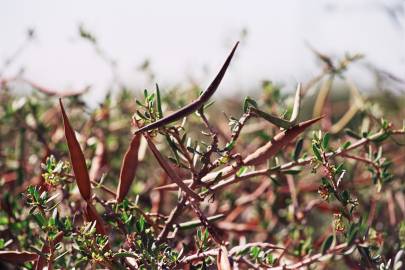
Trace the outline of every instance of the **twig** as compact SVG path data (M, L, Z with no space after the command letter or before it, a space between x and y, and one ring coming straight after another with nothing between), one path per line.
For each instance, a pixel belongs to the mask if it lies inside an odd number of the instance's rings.
M343 250L348 247L346 242L342 244L338 245L328 250L324 256L321 252L312 256L306 258L301 261L294 264L284 265L281 266L268 268L268 270L284 270L295 269L299 269L302 267L307 266L313 263L327 258L332 255Z
M175 207L171 212L166 222L164 227L157 238L157 242L160 243L166 239L169 233L172 228L172 226L177 218L180 214L184 207L187 200L186 196L182 196L182 197Z

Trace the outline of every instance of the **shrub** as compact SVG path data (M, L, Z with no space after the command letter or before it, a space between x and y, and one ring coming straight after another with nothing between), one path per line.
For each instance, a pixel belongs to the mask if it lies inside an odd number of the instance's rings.
M379 100L391 98L388 94L377 99L360 95L353 84L349 83L350 93L337 98L330 95L332 84L338 77L343 79L347 66L358 58L347 56L336 64L329 58L320 76L303 86L299 85L293 98L281 91L280 86L264 81L260 99L247 97L240 107L240 101L208 102L220 84L233 55L236 45L219 73L208 88L191 104L178 88L161 95L159 88L152 92L145 90L143 97L136 99L125 89L114 97L108 94L101 105L94 109L87 107L81 94L76 93L61 100L59 106L49 96L55 94L36 85L37 92L28 97L18 97L11 92L7 81L2 81L0 116L1 169L0 252L1 268L16 266L26 269L78 269L93 268L124 269L227 269L237 268L295 269L319 265L342 269L363 268L400 269L403 250L405 246L404 200L402 139L405 131L398 119L403 113L403 96L391 99L392 105L386 108ZM320 83L322 87L314 100L308 91ZM382 115L393 116L391 121Z

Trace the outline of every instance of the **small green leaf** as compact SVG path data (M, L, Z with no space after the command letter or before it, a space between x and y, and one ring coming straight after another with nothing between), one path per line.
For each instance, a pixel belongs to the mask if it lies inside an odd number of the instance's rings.
M285 129L289 129L292 125L289 121L283 119L272 115L253 107L252 110L256 115L263 118L264 119L277 126Z
M335 174L340 174L343 170L343 165L345 164L342 163L338 165L335 170Z
M344 143L342 147L343 150L344 148L344 150L348 148L351 144L351 143L352 142L348 141Z
M322 255L326 254L326 253L332 245L334 237L335 236L331 235L330 236L326 238L322 245L321 250Z
M34 213L32 214L34 218L38 224L41 228L45 226L48 223L46 219L42 214L38 212L39 213Z
M344 131L347 135L356 139L360 139L363 137L361 136L350 129L345 129Z
M139 105L141 107L146 108L146 106L137 99L135 101L137 105Z
M250 252L250 256L255 259L257 259L261 250L260 247L254 246L255 247L251 247Z
M145 228L145 219L142 215L136 223L136 227L138 232L143 232Z
M237 177L238 175L238 177L244 174L248 169L248 167L246 166L242 166L238 171L236 174Z
M318 147L314 144L313 143L312 147L315 157L320 161L322 161L322 159L320 151Z
M202 240L202 233L201 229L198 229L197 232L197 237L201 242Z
M227 143L225 147L226 151L231 151L235 145L235 141L233 139L232 141Z
M303 146L303 142L304 142L303 138L302 138L298 140L295 147L293 158L296 162L297 161L302 150Z
M342 200L344 204L347 204L350 197L349 192L347 190L343 190L345 191L342 191L340 195Z
M165 136L167 143L168 143L171 150L174 155L175 164L179 164L180 162L180 158L178 152L178 148L174 142L172 140L169 135L166 134ZM186 139L186 136L183 136L183 139ZM181 142L184 143L184 142L185 141Z
M328 188L328 189L332 190L332 187L327 178L323 177L321 179L322 184Z
M282 173L292 175L296 175L300 173L301 171L301 169L292 169L288 170L282 171Z
M326 133L323 138L322 143L322 148L326 150L327 149L328 149L330 137L330 134L328 133Z
M360 229L356 226L350 229L349 234L347 238L347 242L348 246L352 245L356 237L359 230Z
M253 106L253 107L257 108L258 106L255 100L254 100L248 96L247 96L244 101L244 103L243 108L245 113L246 113L249 107L249 105Z
M390 135L389 133L385 133L376 138L371 141L376 142L378 143L383 141L389 137Z
M158 84L156 84L156 92L157 108L159 119L163 118L163 113L162 109L161 100L160 90Z

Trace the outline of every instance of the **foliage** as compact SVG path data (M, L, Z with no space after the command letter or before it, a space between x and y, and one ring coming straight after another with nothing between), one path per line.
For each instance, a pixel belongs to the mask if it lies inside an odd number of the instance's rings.
M326 65L321 74L307 84L299 85L294 95L287 94L280 86L268 81L264 82L260 98L247 97L243 100L217 101L212 105L208 100L216 90L235 51L235 47L224 66L209 88L190 104L188 96L191 90L173 89L169 91L144 91L143 97L135 97L125 88L115 96L108 94L97 108L89 108L82 93L73 93L63 98L58 106L53 93L33 84L37 91L28 96L19 96L13 93L9 82L2 80L0 96L0 167L2 188L0 218L0 267L18 266L24 269L84 269L92 267L114 269L209 269L216 266L220 269L238 268L295 269L312 265L324 265L341 269L401 269L405 242L404 175L403 135L404 97L387 94L377 97L361 95L345 76L345 70L360 56L347 56L336 63L323 55ZM348 83L349 93L337 99L329 95L336 89L331 85L337 78ZM82 35L94 43L96 39L82 29ZM390 107L379 101L388 99L391 103ZM320 84L320 91L310 92Z

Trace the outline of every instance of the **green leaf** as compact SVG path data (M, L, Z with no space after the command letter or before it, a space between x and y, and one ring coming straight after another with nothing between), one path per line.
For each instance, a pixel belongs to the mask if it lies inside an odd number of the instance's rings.
M257 257L258 257L261 250L261 248L256 246L252 247L251 246L250 252L250 256L255 259L257 259Z
M146 106L137 99L135 101L137 105L139 105L141 107L146 108Z
M294 152L293 158L296 162L298 160L303 147L303 142L304 142L303 138L302 138L298 140L296 144Z
M378 143L383 141L389 137L390 135L389 133L385 133L376 138L371 141L376 142Z
M330 137L330 134L328 133L326 133L323 138L322 143L322 148L326 150L327 149L328 149Z
M149 102L150 107L152 107L151 104L152 106L155 96L155 94L153 93L147 97L147 101Z
M253 107L257 108L258 106L255 100L254 100L248 96L247 96L244 101L243 108L245 113L246 113L249 107L249 105L253 106Z
M32 190L32 194L34 198L35 202L39 202L40 196L37 188L35 186Z
M344 203L345 204L347 204L350 197L349 192L347 190L343 190L345 191L342 191L340 195L342 200Z
M352 229L348 231L350 232L349 233L347 238L347 242L348 246L352 245L356 237L359 230L360 229L356 226L354 226L350 228Z
M314 144L313 143L312 147L315 157L320 161L322 161L322 159L320 151L318 147Z
M136 223L136 227L138 232L143 232L145 228L145 219L142 215Z
M275 186L281 186L281 185L280 181L276 178L272 176L269 176L270 180L271 179Z
M301 169L289 169L291 170L286 170L282 171L282 173L292 175L296 175L300 173L301 171Z
M161 103L161 99L160 90L158 84L156 84L156 96L157 104L157 108L159 119L163 117L162 107Z
M238 171L236 174L237 177L238 175L238 177L244 174L248 169L248 167L246 166L242 166ZM221 174L222 176L222 173Z
M360 139L363 137L361 136L350 129L345 129L344 131L347 135L356 139Z
M225 147L226 151L231 151L235 145L235 140L231 140L233 141L227 143Z
M285 129L289 129L292 125L289 121L283 119L272 115L260 110L256 108L252 108L252 111L258 116L264 119L277 126Z
M342 149L346 149L352 144L350 143L352 142L348 141L344 143L342 147Z
M335 170L335 174L340 174L343 170L343 168L344 164L342 163L338 165Z
M172 140L169 135L166 134L165 136L167 143L168 143L171 150L174 155L175 158L173 159L175 160L174 163L176 164L180 164L180 158L178 152L178 148L174 142ZM186 137L184 136L183 138L185 139Z
M39 213L34 213L32 214L34 218L38 224L41 228L45 226L48 223L46 219L42 214L38 212Z
M334 237L335 236L331 235L330 236L326 238L322 245L321 250L322 255L326 254L326 253L332 245Z
M323 177L321 179L322 184L325 185L329 185L329 180L328 182L327 178Z
M201 242L202 240L202 233L201 229L198 229L197 232L197 237Z

